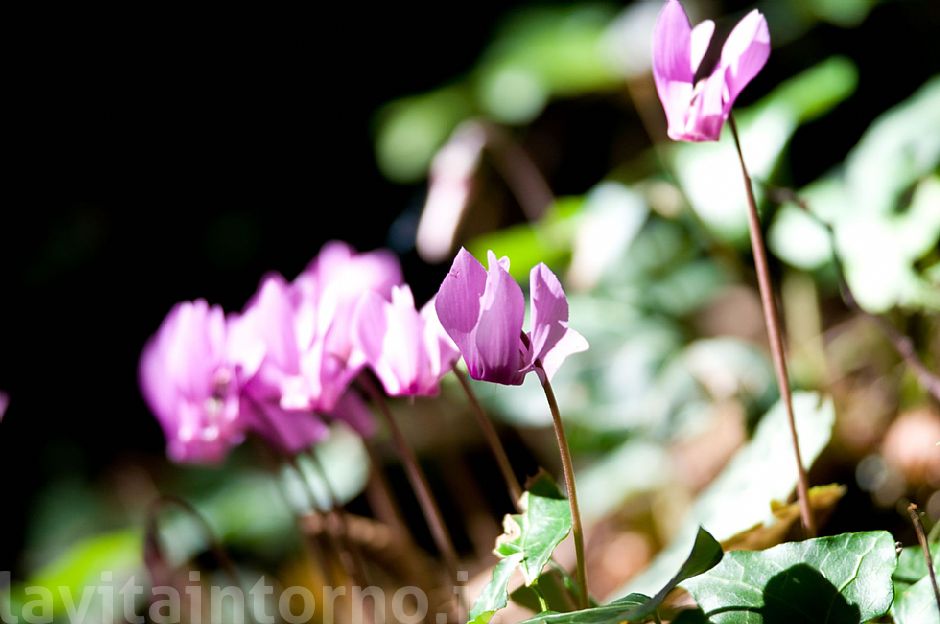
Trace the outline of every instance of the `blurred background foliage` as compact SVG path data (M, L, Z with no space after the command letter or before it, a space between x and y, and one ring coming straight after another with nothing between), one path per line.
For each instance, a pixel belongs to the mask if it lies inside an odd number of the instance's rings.
M218 469L170 466L160 455L161 438L150 418L132 387L138 349L175 299L206 296L236 309L265 269L298 270L324 239L342 236L363 249L385 243L400 253L419 298L432 295L458 244L482 258L488 248L511 258L513 273L525 286L529 267L543 260L566 279L573 325L591 342L591 350L570 359L554 383L574 446L589 532L589 563L597 596L655 589L681 559L698 523L726 541L758 524L792 526L778 504L790 499L794 484L749 254L743 192L731 142L679 144L664 142L664 123L649 73L649 42L659 3L635 2L624 5L584 3L482 8L474 18L477 40L457 39L467 62L398 66L382 85L383 103L344 126L371 129L375 172L361 198L345 183L337 200L356 209L324 221L325 206L269 209L264 203L234 204L195 215L168 202L147 206L161 223L133 244L114 242L129 226L104 203L64 208L38 227L37 247L12 277L26 294L47 302L81 294L62 288L78 265L85 280L108 280L114 264L150 256L143 267L156 292L132 297L137 323L127 334L108 334L105 304L73 297L83 307L62 331L92 331L95 339L67 338L69 349L87 351L104 342L105 371L125 371L102 383L128 385L80 414L100 419L116 433L105 442L74 429L40 440L93 382L77 371L68 400L37 401L39 357L23 355L19 371L5 361L0 382L13 398L0 434L5 475L19 463L11 449L31 439L38 447L16 501L1 568L13 570L12 603L21 604L25 584L81 588L104 571L140 576L143 523L151 501L164 491L192 501L244 570L310 583L293 512L307 509L307 487L326 505L323 483L307 462L298 471L271 467L261 452L249 445ZM940 61L935 51L940 15L932 0L767 0L757 3L770 22L775 48L767 68L745 92L736 108L746 157L755 180L781 294L804 448L814 484L841 483L846 489L818 493L818 505L831 517L824 531L886 529L911 544L911 530L900 510L908 499L921 503L932 523L940 519L940 412L874 324L842 302L833 252L843 258L846 278L860 305L908 334L930 369L940 366ZM509 501L456 388L448 386L439 400L397 405L408 434L426 462L470 571L482 575L493 562L488 553ZM511 449L518 472L532 475L539 464L557 470L547 412L536 381L516 389L475 384ZM350 513L371 518L376 501L366 491L370 463L362 442L340 429L316 453ZM203 528L185 514L166 512L161 533L169 560L209 571L216 569ZM381 468L399 494L420 545L432 550L392 452L380 441ZM692 21L717 16L720 33L753 4L729 0L686 1ZM465 201L431 205L435 184L448 184L450 174L463 186ZM462 168L436 175L434 156L451 147L464 156ZM424 71L423 84L404 93L394 78ZM15 355L47 345L15 340L6 328ZM196 250L170 261L165 242ZM423 27L402 25L401 37L420 37ZM457 28L444 16L428 28ZM110 605L97 601L97 617L106 618ZM118 435L128 426L144 443ZM185 218L189 235L175 232Z

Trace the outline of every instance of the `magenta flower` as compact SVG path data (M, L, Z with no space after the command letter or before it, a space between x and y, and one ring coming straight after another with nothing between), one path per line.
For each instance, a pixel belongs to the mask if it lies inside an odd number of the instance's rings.
M220 306L211 306L204 300L177 304L169 313L160 329L144 348L139 369L140 385L146 401L166 433L168 457L178 462L215 463L222 460L230 448L242 442L245 432L244 425L239 416L239 387L235 368L228 359L225 316Z
M440 326L433 302L427 302L420 312L416 308L410 288L406 285L392 288L390 303L374 293L367 294L361 301L357 309L354 325L354 336L356 344L390 396L437 395L440 379L447 373L459 357L459 351Z
M525 303L522 290L508 272L509 260L504 257L498 260L492 251L488 252L489 271L462 247L436 297L435 306L441 324L457 346L467 365L470 376L476 379L511 385L520 385L528 372L536 370L550 379L569 355L586 350L589 345L581 335L568 327L568 304L562 287L556 276L542 263L534 267L530 274L531 316L532 332L522 333Z
M371 435L373 427L368 409L347 387L365 365L365 356L353 348L352 321L358 301L366 294L388 297L394 284L401 283L401 273L396 257L383 251L356 255L345 243L328 243L303 274L290 284L280 275L267 276L242 315L232 320L233 351L247 378L244 391L255 406L248 412L256 423L259 419L274 420L284 432L297 431L297 436L287 447L303 447L328 433L323 417L343 419L362 435ZM303 424L282 425L282 419L299 414L309 414Z
M692 28L685 12L678 0L667 0L656 25L653 40L653 73L658 93L667 117L669 137L675 140L694 141L718 140L722 128L738 95L763 67L770 55L770 39L768 25L763 15L755 9L743 18L734 28L724 44L719 61L711 72L703 76L701 66L715 29L714 21L705 21Z
M4 416L9 405L10 399L8 394L4 392L0 391L0 422L2 422Z

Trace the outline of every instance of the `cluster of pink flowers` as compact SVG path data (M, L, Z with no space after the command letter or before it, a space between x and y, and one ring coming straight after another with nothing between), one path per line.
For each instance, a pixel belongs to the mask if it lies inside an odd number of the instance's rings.
M343 421L365 437L373 432L372 416L351 382L368 366L390 396L435 395L441 380L462 354L473 378L506 384L519 384L527 372L534 370L550 378L567 355L588 348L582 336L567 328L567 302L557 278L543 264L532 269L532 332L523 335L524 298L520 287L507 273L508 259L496 260L491 252L489 271L462 249L436 298L418 310L395 255L382 251L357 253L345 243L331 242L293 282L275 274L266 276L242 313L227 313L203 300L177 304L144 348L139 369L143 396L165 430L170 458L179 462L214 463L222 460L231 448L253 433L284 454L296 454L328 436L329 421Z

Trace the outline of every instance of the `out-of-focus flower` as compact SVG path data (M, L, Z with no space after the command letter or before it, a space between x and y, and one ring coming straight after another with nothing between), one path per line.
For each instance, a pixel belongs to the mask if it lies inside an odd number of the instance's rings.
M367 293L385 299L389 297L393 286L401 282L401 272L396 256L385 252L357 254L345 243L330 242L294 282L289 283L279 275L270 275L263 279L258 292L242 314L232 321L233 354L246 374L245 394L253 405L247 411L253 422L274 421L285 440L281 445L296 451L327 435L326 417L344 420L362 435L370 435L373 429L368 409L347 388L365 364L365 356L353 347L352 322L359 300ZM286 423L288 416L308 414L303 423Z
M511 385L520 385L528 371L537 370L550 380L566 357L589 348L586 341L579 333L568 327L568 303L557 277L542 262L530 271L531 318L532 330L527 334L522 333L525 303L522 290L508 272L509 260L504 257L498 260L492 251L488 252L489 271L462 247L436 297L435 306L440 322L465 359L470 376L476 379Z
M736 25L725 42L716 66L706 75L702 75L707 68L702 67L715 27L714 22L707 20L692 28L686 13L678 0L668 0L657 21L653 42L653 73L658 93L667 117L669 137L675 140L692 141L717 140L737 96L765 65L770 53L770 36L766 19L758 10L753 10Z
M433 303L429 302L418 312L410 288L406 285L392 288L390 303L373 292L364 296L357 309L354 333L357 345L390 396L433 395L438 393L440 380L449 370L459 356L457 349L440 326Z
M0 391L0 422L2 422L4 416L7 409L9 405L10 399L8 394L4 392Z
M156 335L150 339L143 351L139 371L140 384L144 398L162 426L167 439L167 452L171 459L178 462L215 463L221 461L230 449L242 441L245 433L244 424L239 417L239 387L235 368L228 356L226 338L226 318L220 306L211 306L204 300L178 303L169 313Z
M452 252L458 229L470 202L474 188L474 177L479 167L487 140L486 128L477 121L469 121L459 125L448 141L435 156L430 170L427 196L416 236L416 247L422 258L429 262L443 261Z

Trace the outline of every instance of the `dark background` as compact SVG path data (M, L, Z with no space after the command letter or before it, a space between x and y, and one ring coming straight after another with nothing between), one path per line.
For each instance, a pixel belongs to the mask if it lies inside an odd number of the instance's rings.
M122 457L163 453L163 435L138 394L135 371L141 347L175 301L202 297L238 310L267 270L296 275L325 241L339 237L364 250L387 244L389 228L402 214L420 207L422 188L390 184L378 173L373 156L371 124L376 107L398 96L429 89L471 68L500 16L521 2L476 2L466 6L428 8L397 3L332 6L307 15L211 14L207 15L101 16L39 32L15 67L16 129L24 134L14 153L27 185L42 190L85 189L73 195L110 196L110 201L72 203L47 200L10 201L0 215L0 388L12 394L12 404L0 428L0 481L3 485L3 538L0 542L0 570L17 570L34 494L49 480L65 473L97 478ZM834 52L849 55L860 68L859 90L824 121L802 127L794 139L792 181L799 186L837 164L874 116L910 95L940 64L938 2L903 0L878 7L861 27L849 30L821 25L798 41L774 51L771 62L740 100L746 105L776 83ZM610 130L643 133L625 100L584 99L553 104L544 115L578 129L565 134L564 159L549 176L557 193L582 193L610 167ZM447 267L427 267L406 247L408 214L395 241L403 253L405 274L422 300L433 292ZM747 7L749 2L725 1L727 12Z

